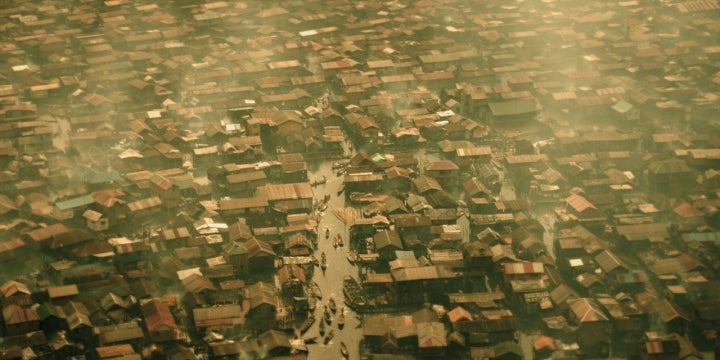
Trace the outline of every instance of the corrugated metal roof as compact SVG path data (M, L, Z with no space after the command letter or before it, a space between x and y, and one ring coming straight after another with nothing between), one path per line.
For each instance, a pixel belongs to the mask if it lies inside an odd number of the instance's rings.
M702 264L688 254L684 253L677 257L657 260L654 264L650 266L651 271L657 275L677 274L692 271L703 266Z
M538 111L539 108L535 101L530 99L518 99L502 102L495 102L488 104L491 112L494 116L512 116L530 114Z
M101 344L113 343L136 339L144 338L144 334L142 329L136 322L129 322L116 325L100 327L99 330L100 334L99 336Z
M648 224L618 225L616 229L617 234L624 237L629 241L644 240L650 239L651 240L663 240L669 238L669 233L666 226L660 223L652 223Z
M392 269L391 273L396 282L405 281L436 279L439 277L437 270L434 266L429 266L427 267L420 267L406 268Z
M447 346L447 331L443 323L437 322L424 322L417 324L417 328L418 344L419 348L443 347Z
M163 238L166 240L173 240L182 238L186 238L190 237L190 233L187 227L177 227L179 228L166 229L162 231Z
M13 239L0 243L0 253L3 253L11 251L21 247L25 246L25 243L22 239L18 238L13 238Z
M504 273L507 275L530 274L539 274L544 273L544 267L542 263L536 262L516 262L512 263L507 263L503 264L504 268Z
M132 211L138 211L146 209L153 207L162 205L162 201L158 196L154 196L149 198L143 199L129 203L128 204L128 208Z
M586 298L582 298L578 299L572 299L568 301L571 310L580 323L590 322L609 321L609 317L607 315L594 300Z
M513 165L514 164L524 164L533 163L541 161L546 161L549 159L547 154L523 154L521 155L513 155L505 157L505 161L509 164Z
M177 329L178 327L168 305L164 302L157 299L153 299L142 305L141 309L143 314L148 331L154 332L163 326L168 328Z
M87 219L91 221L99 221L101 217L102 219L103 214L99 212L92 210L89 209L85 211L82 216Z
M91 194L87 194L89 195L85 195L70 199L59 201L55 204L58 209L63 210L73 209L78 207L85 206L91 204L95 202Z
M230 174L226 176L227 183L239 183L251 181L256 180L262 180L267 178L265 172L257 170L259 171L253 171L245 172L234 174Z
M424 166L424 170L427 171L439 171L458 170L459 168L455 163L449 160L437 160L439 161L434 161Z
M627 266L613 253L608 250L606 250L595 256L595 260L604 272L607 273L611 272L619 268L627 269Z
M313 191L309 183L305 182L303 183L277 184L269 184L259 188L259 191L265 194L269 201L273 201L295 199L312 199L314 195Z
M346 175L344 179L344 183L356 182L377 181L382 181L384 177L383 174L373 173L369 173L371 174L350 174Z
M449 302L454 304L473 303L491 303L495 301L504 300L505 298L505 293L498 291L493 292L471 293L453 293L447 294Z
M126 356L136 354L131 344L121 344L117 345L98 347L95 350L100 358L102 359L120 357L125 358Z
M592 209L596 210L596 207L585 198L577 194L572 194L565 199L565 202L577 212L581 213L587 210Z
M456 154L458 157L473 156L490 156L493 154L491 146L476 146L474 147L460 148L456 149Z
M683 13L694 12L699 12L712 10L716 10L720 9L720 5L717 1L711 0L697 0L693 1L688 1L676 4L675 5L679 12Z
M235 198L223 200L220 201L219 206L221 211L228 211L244 209L264 207L268 207L268 199L264 196L255 196L257 197L243 198Z
M171 188L173 186L173 182L171 181L167 178L163 176L155 174L150 179L151 183L163 190L167 190Z
M79 295L79 290L76 284L71 285L57 286L52 286L47 288L48 296L52 299L69 296Z

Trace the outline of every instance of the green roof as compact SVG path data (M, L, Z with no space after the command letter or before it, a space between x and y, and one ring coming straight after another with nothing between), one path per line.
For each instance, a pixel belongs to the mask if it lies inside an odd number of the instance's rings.
M497 117L498 116L509 116L524 115L533 113L539 110L536 105L535 101L527 99L520 99L516 100L490 103L488 105L492 114Z
M524 354L521 346L515 342L505 341L494 346L495 357L506 354L511 353L519 355L524 357Z
M689 233L682 236L689 241L708 242L716 242L720 241L720 232L704 232L702 233Z
M634 106L631 104L625 101L619 101L619 102L615 104L612 108L613 109L619 113L623 114L626 113L631 110Z
M228 255L238 255L247 254L248 250L243 244L233 243L226 250Z
M56 202L57 208L61 210L73 209L79 207L88 205L94 203L95 201L92 196L89 194L74 198L60 201Z

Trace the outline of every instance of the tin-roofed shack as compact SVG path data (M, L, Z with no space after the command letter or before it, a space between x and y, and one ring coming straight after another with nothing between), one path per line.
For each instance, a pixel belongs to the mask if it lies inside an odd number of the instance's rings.
M382 322L365 316L368 325L381 324L364 339L376 357L409 357L421 353L448 357L529 358L518 345L504 304L476 295L485 282L469 273L483 273L516 304L542 308L548 335L569 325L561 314L568 313L578 346L560 346L543 335L535 348L562 348L552 357L603 357L612 356L700 357L691 343L714 337L713 306L702 299L714 299L717 246L711 236L717 209L717 115L717 3L689 0L675 4L625 2L563 3L563 13L538 6L484 3L355 3L351 6L326 6L305 2L275 4L210 2L202 4L179 0L180 11L166 11L160 4L111 1L66 9L51 4L2 7L8 21L0 25L12 37L1 46L6 68L0 71L0 187L3 191L0 257L29 260L1 274L11 279L36 268L38 253L78 225L91 231L97 241L78 242L52 254L50 285L58 301L76 305L53 311L49 303L36 307L43 331L4 338L5 357L28 355L65 358L74 353L98 346L92 327L123 321L135 312L128 299L159 297L178 286L177 270L186 277L186 309L241 302L234 285L259 271L269 276L288 236L298 245L314 238L314 225L337 228L332 214L343 218L351 230L350 243L371 249L385 240L368 241L380 230L392 228L407 251L386 265L394 270L444 264L458 271L457 233L439 229L456 222L458 205L470 219L471 242L463 245L465 271L462 284L465 312L456 323L474 323L467 332L444 333L428 309ZM274 290L251 287L251 316L230 332L264 334L233 343L208 330L206 339L191 339L189 347L166 344L151 347L143 340L130 339L96 350L99 356L141 357L140 350L161 350L167 358L280 355L307 358L302 345L292 343L301 353L291 356L286 338L266 329L286 326L284 305ZM326 166L274 158L278 151L341 156L358 148L371 152L333 170L382 175L381 184L366 190L331 189L330 211L315 224L286 214L316 216L312 202L297 207L298 198L278 198L253 191L270 183L290 184L319 179ZM691 336L653 334L635 309L651 308L654 294L666 294L693 316ZM607 329L574 322L567 289L563 283L579 285L582 295L605 293L613 297L588 297L579 308L604 310L615 334L631 331L648 335L635 347L602 336ZM426 143L438 142L443 158L458 164L458 179L479 178L465 187L464 205L445 181L411 172L438 159ZM494 281L505 265L521 258L544 264L544 284L534 280ZM389 307L398 302L392 273L359 274L365 285L373 282L374 303ZM557 271L541 240L545 227L557 229ZM345 191L351 201L363 204L362 219L331 195ZM119 186L125 191L86 203L88 191ZM104 242L108 230L149 247ZM664 307L663 331L686 320ZM186 227L190 235L175 241L164 239L161 231ZM430 225L405 224L395 215L427 216ZM377 253L359 254L361 264L384 267ZM77 286L79 294L63 296L55 280ZM195 178L209 167L202 203ZM352 354L356 349L348 326L340 334ZM328 357L333 347L308 347L313 356ZM73 309L97 291L100 304L87 300L88 312ZM67 321L68 337L42 335L63 327ZM218 186L230 179L240 188L230 193ZM553 311L544 307L547 298L563 301ZM668 236L644 227L661 222ZM629 253L616 250L629 242L638 245ZM451 148L443 146L445 140L470 143ZM477 155L477 146L489 146L492 154ZM177 310L177 324L193 322ZM74 163L93 169L85 172L65 166ZM85 189L72 189L73 180L85 181ZM416 301L445 301L432 294ZM248 225L229 229L226 236L223 223ZM342 262L330 260L331 269L344 269ZM307 200L327 193L322 185ZM256 21L232 21L250 14ZM258 106L260 100L283 110ZM567 211L552 212L558 203Z
M289 184L268 184L264 186L258 187L257 191L262 196L266 198L270 207L276 211L284 213L306 212L312 210L313 206L314 194L312 189L309 183L293 183Z
M421 267L401 268L391 269L391 273L398 289L399 302L403 303L419 303L453 290L458 287L458 273L453 272L450 268L442 266L428 266L426 267Z
M489 120L491 124L498 126L507 126L519 123L526 123L535 119L541 109L539 104L535 101L531 99L519 99L515 100L500 102L491 102L488 104L489 110Z

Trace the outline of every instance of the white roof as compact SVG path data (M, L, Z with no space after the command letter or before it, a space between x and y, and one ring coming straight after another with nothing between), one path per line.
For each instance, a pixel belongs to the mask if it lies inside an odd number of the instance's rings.
M192 275L196 274L201 276L203 275L200 269L200 267L196 267L194 268L187 269L183 270L180 270L176 272L178 276L179 280L183 280L187 278Z

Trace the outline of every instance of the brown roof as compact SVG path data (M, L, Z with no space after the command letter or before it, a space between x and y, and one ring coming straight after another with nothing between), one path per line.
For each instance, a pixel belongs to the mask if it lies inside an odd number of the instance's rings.
M362 323L362 331L364 336L383 336L389 333L392 328L396 328L405 327L414 329L413 317L409 315L372 315L367 317L366 317ZM411 334L406 334L410 336L414 334L414 330Z
M703 212L686 202L684 202L673 209L674 213L683 218L702 217L704 216Z
M546 161L549 159L547 154L522 154L520 155L514 155L506 156L505 161L509 164L513 165L518 164L524 164L533 163L541 161Z
M577 212L580 213L590 209L596 210L596 207L585 198L577 194L572 194L565 199L565 202Z
M652 223L648 224L618 225L616 229L617 234L623 237L629 241L646 240L648 239L652 241L662 241L669 238L669 233L666 226L660 223Z
M469 321L473 320L473 318L472 314L461 306L458 306L448 312L447 314L449 319L450 319L451 323L454 323L462 320Z
M679 256L672 258L658 260L650 266L651 271L657 275L679 274L695 270L702 267L702 265L699 261L687 254L684 253Z
M688 173L692 171L688 166L685 161L677 159L672 159L670 160L658 161L651 163L648 167L648 172L655 175L662 174L669 174Z
M143 199L128 203L127 205L130 210L134 212L162 205L162 201L157 195L152 197Z
M238 221L228 226L228 233L230 241L238 241L250 239L252 236L252 229L248 225L243 222Z
M145 321L146 326L149 332L154 332L162 327L177 329L178 327L168 305L162 301L157 299L153 299L143 304L141 308Z
M529 274L540 274L544 273L544 267L542 263L536 262L508 262L503 264L503 273L508 275Z
M427 226L431 226L431 219L427 216L419 214L394 214L390 216L391 220L395 223L396 227L406 227Z
M312 242L308 238L308 237L301 233L295 233L285 238L285 249L299 248L303 248L312 249L313 247Z
M267 178L266 174L262 171L258 170L256 171L244 172L240 173L227 175L226 179L228 183L238 183L247 182L255 180L263 180Z
M241 305L225 305L202 308L197 308L193 309L193 319L194 317L196 327L226 326L239 325L243 323L243 313Z
M474 146L470 147L459 148L455 150L458 157L462 157L467 156L471 157L474 156L490 156L493 154L491 146Z
M373 239L375 242L376 249L382 249L388 246L393 246L398 249L403 249L404 247L399 235L393 230L384 230L376 233L373 237Z
M463 183L463 188L466 194L467 195L472 197L478 194L491 195L491 192L480 179L475 178L471 178Z
M18 305L14 304L10 304L5 306L2 310L3 317L5 325L12 325L38 321L39 319L37 312L32 308L24 308Z
M654 308L660 317L663 323L667 323L679 318L689 321L692 319L688 315L673 302L664 298L654 303Z
M52 299L64 297L69 296L78 295L79 291L78 287L75 283L70 285L58 286L51 286L47 288L48 296Z
M64 224L60 223L56 223L49 226L39 228L26 233L32 240L36 242L45 240L49 239L58 234L64 233L70 231Z
M143 330L136 322L128 322L115 325L99 327L99 338L101 344L107 344L127 341L129 340L140 339L145 337Z
M454 162L447 160L437 160L439 161L434 161L425 165L424 168L425 171L439 171L458 170L459 168Z
M228 211L244 209L264 207L268 207L268 200L266 196L254 196L256 197L244 198L237 198L225 199L220 201L219 206L221 211Z
M417 324L418 347L422 348L443 347L447 346L447 331L443 323L437 322L425 322Z
M314 194L312 189L309 183L306 182L302 183L278 184L269 184L259 188L257 190L265 195L269 201L287 200L294 199L306 199L313 198Z
M360 174L347 174L344 178L343 183L359 182L363 182L382 181L384 177L383 174L375 173L362 173Z
M391 273L395 281L405 281L426 280L448 278L457 276L449 268L441 266L423 266L425 267L401 268L391 269Z
M628 270L628 268L620 258L609 250L605 250L597 255L594 259L605 273L611 272L617 269L623 269Z
M261 254L272 256L276 256L275 252L270 244L264 241L258 239L254 237L244 242L243 244L248 251L248 258L252 258Z
M6 298L12 297L14 295L19 294L23 294L30 295L31 293L30 289L24 284L13 280L9 280L0 287L0 293Z
M274 308L278 305L277 291L272 284L260 281L254 284L247 286L244 290L245 297L250 299L250 307L253 309L263 304L268 305Z
M154 175L150 178L150 182L152 183L158 187L163 190L167 190L171 188L173 186L173 182L166 178L162 176L158 175Z
M14 238L0 243L0 254L3 253L9 252L11 251L25 246L25 241L19 238Z
M278 348L277 347L290 349L291 347L289 335L285 332L280 331L272 329L267 331L263 333L258 336L258 341L263 348L269 351Z
M567 301L573 314L578 321L582 323L604 321L610 321L608 316L594 299L586 298L580 298L578 299L572 299Z
M166 240L175 240L183 238L188 238L190 237L190 233L187 227L176 227L178 228L166 229L162 230L163 239Z
M438 181L434 178L425 175L421 175L416 177L412 181L413 185L417 188L418 193L422 194L426 192L431 190L435 190L439 191L442 190L442 187Z
M202 275L196 274L191 274L191 275L181 280L188 292L197 293L207 290L217 290L211 280L206 277Z
M128 355L136 354L131 344L120 344L118 345L106 346L98 347L95 349L100 359L113 358L117 357L122 358Z
M278 279L282 285L291 280L296 280L302 283L306 283L306 278L304 270L299 266L295 264L287 264L279 269L277 272Z
M68 246L76 245L82 243L92 240L95 237L87 231L80 229L74 229L60 234L58 234L53 236L53 241L51 245L51 249L59 249Z
M569 299L576 299L581 297L571 288L565 284L561 284L554 289L549 294L551 299L556 306L565 303Z

